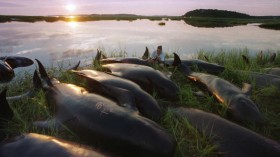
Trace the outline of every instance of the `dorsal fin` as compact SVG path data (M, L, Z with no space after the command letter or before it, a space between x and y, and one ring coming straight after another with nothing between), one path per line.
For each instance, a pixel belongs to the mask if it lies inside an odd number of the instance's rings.
M180 70L183 74L188 76L189 75L193 72L192 71L187 65L183 64L182 63L180 58L176 53L172 53L174 54L174 61L172 65L179 68Z
M69 68L68 70L77 70L80 64L80 59L77 64Z
M38 70L34 70L33 79L33 85L35 89L43 88L42 87L42 83L37 71Z
M149 51L147 47L146 47L145 51L142 57L143 60L147 60L148 59L150 55L149 56Z
M179 66L181 64L181 60L179 56L175 53L173 53L174 55L174 60L172 66Z
M13 112L9 105L7 101L6 96L7 89L4 89L0 94L0 120L2 123L2 120L11 120L13 116Z
M100 57L100 53L101 53L98 48L97 51L95 58L93 62L95 66L98 65L99 65Z
M99 60L103 59L107 59L109 57L106 57L106 55L102 53L102 51L98 49L99 50L97 50L99 54L98 59Z
M108 58L104 53L103 54L101 50L100 53L100 59L107 59Z
M44 67L40 61L36 59L35 60L37 61L40 75L41 79L42 86L45 88L47 88L51 86L53 86L51 82L51 80L48 75Z

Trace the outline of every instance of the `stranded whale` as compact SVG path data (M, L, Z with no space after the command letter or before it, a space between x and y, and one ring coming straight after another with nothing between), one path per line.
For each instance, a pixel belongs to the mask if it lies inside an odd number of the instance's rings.
M75 134L75 135L88 144L99 147L104 150L112 152L115 154L125 156L159 156L168 157L174 155L176 144L174 138L156 123L146 118L140 116L132 112L129 112L128 109L119 106L114 102L106 98L96 94L89 93L86 89L72 84L60 83L58 80L50 79L47 74L42 64L37 59L40 74L40 78L45 94L48 105L51 111L53 111L54 115L53 119L46 121L38 121L33 124L40 128L61 128L61 124L65 126Z

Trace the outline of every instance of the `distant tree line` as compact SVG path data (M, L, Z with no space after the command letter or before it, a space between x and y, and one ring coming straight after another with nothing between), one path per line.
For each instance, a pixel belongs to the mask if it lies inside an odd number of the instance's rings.
M130 14L92 14L90 15L83 15L65 16L61 15L61 16L28 16L8 15L0 15L0 23L11 22L15 21L22 22L36 22L40 21L53 22L62 21L71 22L75 21L76 22L95 21L106 20L124 20L131 21L141 19L148 19L152 21L171 20L181 20L183 16L146 16Z
M228 18L250 18L251 16L247 14L237 12L233 11L222 10L212 9L198 9L191 11L187 12L184 16L187 17L211 17Z

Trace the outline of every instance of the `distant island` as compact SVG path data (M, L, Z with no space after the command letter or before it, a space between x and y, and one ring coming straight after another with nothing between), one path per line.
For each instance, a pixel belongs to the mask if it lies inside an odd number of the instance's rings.
M207 17L224 18L251 18L251 16L247 14L231 11L224 10L210 9L199 9L191 11L190 11L185 14L184 17Z
M241 25L246 25L250 23L260 23L259 27L269 29L280 30L280 16L253 16L246 14L233 11L222 10L212 9L197 9L188 12L183 15L184 19L185 22L190 25L197 27L204 27L208 28L221 27L231 27Z

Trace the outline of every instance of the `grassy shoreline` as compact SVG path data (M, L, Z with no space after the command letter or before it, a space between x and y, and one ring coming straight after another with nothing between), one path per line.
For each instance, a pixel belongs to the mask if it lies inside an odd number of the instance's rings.
M276 22L274 23L265 23L260 25L259 27L267 29L280 30L280 22Z
M271 17L267 18L263 17L257 18L259 17L243 18L224 18L206 17L186 17L185 19L184 17L185 24L186 23L193 26L198 27L212 28L219 27L230 27L249 24L256 23L260 24L260 27L263 28L279 30L280 28L280 18L275 18ZM270 27L268 26L273 25L273 27Z
M217 114L223 117L226 117L226 107L216 101L212 96L208 95L205 97L197 97L192 92L200 89L189 81L179 72L173 69L168 69L157 66L154 68L164 71L168 70L172 71L174 75L170 78L180 87L180 99L175 102L166 101L158 98L156 94L153 95L158 101L164 111L165 115L162 119L161 124L168 132L174 136L178 144L176 153L176 157L193 156L205 157L211 156L215 157L220 155L215 150L216 146L212 145L209 139L207 139L204 135L199 133L185 121L175 119L168 109L178 106L196 108ZM32 132L45 134L58 137L77 142L83 143L78 139L69 131L60 132L56 130L49 131L47 132L30 127L33 121L49 119L53 116L48 110L43 91L38 91L33 99L27 98L12 102L9 102L15 113L15 116L8 126L7 131L11 133L27 133ZM210 52L202 51L198 53L198 59L204 59L203 55L206 55L210 62L218 63L225 66L226 70L221 74L219 76L241 87L242 83L250 81L247 77L234 72L234 70L257 71L262 71L262 68L280 66L280 52L277 52L277 57L274 63L260 64L259 65L257 56L250 56L251 65L246 64L242 59L242 55L249 56L248 50L243 50L237 51L233 50L228 52L221 52L214 54ZM264 126L256 126L248 124L242 124L246 127L276 141L280 142L280 137L279 133L280 129L280 115L279 117L280 110L279 103L280 105L279 91L272 87L269 87L260 89L253 88L253 94L251 98L259 105L261 112L267 120L269 120L268 124ZM14 81L13 84L8 84L8 95L16 95L24 92L32 88L32 74L26 74L23 78ZM50 76L55 76L62 82L69 83L73 83L84 87L84 83L69 72L65 72L59 68L52 68L47 70ZM93 65L85 68L94 69ZM0 90L3 90L3 85ZM268 58L266 55L264 58Z
M174 20L180 20L183 18L180 16L143 16L139 15L121 14L115 14L117 15L111 14L95 14L93 15L83 15L63 16L22 16L4 15L0 15L0 23L11 22L15 21L20 22L31 22L31 23L44 21L47 22L56 22L60 21L71 22L73 21L78 22L96 21L107 20L114 20L121 21L119 20L132 21L146 19L153 21L160 21L165 19Z
M32 23L45 21L46 22L56 22L60 21L69 22L77 22L100 21L105 20L128 21L132 21L146 19L151 21L155 21L170 20L179 21L183 20L187 24L197 27L213 28L218 27L230 27L249 24L254 23L259 23L261 28L271 29L276 30L280 30L280 17L267 16L256 17L252 16L249 18L233 18L211 17L200 17L198 16L194 17L172 16L146 16L136 15L124 14L116 15L112 14L104 15L95 14L93 15L87 15L65 16L22 16L4 15L0 15L0 23L13 22L28 22Z

